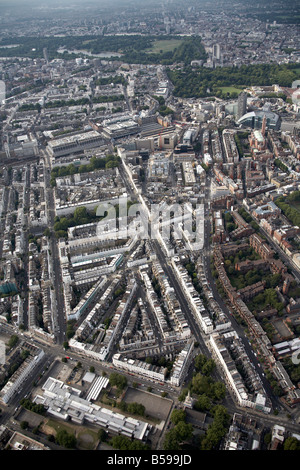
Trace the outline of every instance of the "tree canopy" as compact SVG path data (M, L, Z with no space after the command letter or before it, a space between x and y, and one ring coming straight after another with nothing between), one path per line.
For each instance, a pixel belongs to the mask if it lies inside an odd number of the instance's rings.
M186 414L184 410L173 410L171 417L171 422L175 425L166 435L164 442L164 450L180 450L183 443L191 438L193 434L193 428L191 424L186 423Z
M110 385L114 386L121 390L125 388L127 384L127 380L125 376L122 375L115 372L114 372L110 375L109 380Z
M221 88L233 86L242 89L248 86L270 86L275 83L283 86L290 87L293 81L297 79L298 75L296 69L297 64L256 64L254 65L243 65L239 67L217 67L213 69L202 67L194 69L190 66L174 69L167 69L168 78L170 79L174 86L173 94L178 97L187 98L199 98L212 96L216 96L222 98L237 98L237 92L234 96L223 92Z

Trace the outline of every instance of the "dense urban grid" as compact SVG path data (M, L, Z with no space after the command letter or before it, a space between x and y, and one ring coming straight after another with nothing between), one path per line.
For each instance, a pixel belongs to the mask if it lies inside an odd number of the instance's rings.
M140 1L61 3L32 2L31 6L1 1L0 39L0 449L61 450L296 450L300 449L300 63L299 8L295 2L267 2L189 1L138 2Z

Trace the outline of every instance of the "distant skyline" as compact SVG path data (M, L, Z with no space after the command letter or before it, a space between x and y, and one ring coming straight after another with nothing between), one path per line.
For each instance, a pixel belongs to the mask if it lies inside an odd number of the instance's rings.
M167 4L170 2L162 2L159 0L153 0L149 1L141 0L85 0L81 1L75 0L53 0L55 1L47 0L41 0L43 1L35 0L0 0L0 5L5 5L9 7L16 5L20 6L21 5L27 6L30 5L35 5L38 7L43 7L48 5L50 7L58 7L62 5L70 6L73 5L79 5L83 6L90 5L108 5L113 3L116 4L124 4L138 3L141 7L143 4L148 5L150 3Z
M22 31L30 25L29 31L34 31L35 27L40 26L39 35L49 35L46 25L48 20L58 22L62 28L67 24L76 26L84 22L87 29L96 19L104 24L110 21L119 21L123 22L126 16L126 21L135 17L136 21L141 13L141 21L148 23L148 18L157 16L156 20L163 20L168 17L178 21L190 16L189 20L199 22L202 15L207 13L221 18L231 16L233 21L244 16L266 23L291 24L298 24L300 19L299 5L293 0L275 0L270 3L266 0L255 0L251 5L245 0L237 0L233 3L229 0L191 0L186 4L179 0L52 0L0 0L0 6L1 10L0 25L10 26L8 30L0 30L0 34L13 36L15 31L18 37L18 24Z

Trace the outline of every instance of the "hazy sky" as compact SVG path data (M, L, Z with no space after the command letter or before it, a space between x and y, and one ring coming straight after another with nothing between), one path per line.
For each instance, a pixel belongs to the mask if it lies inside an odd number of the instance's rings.
M86 5L107 5L112 3L117 4L126 4L135 3L140 4L140 6L146 5L150 3L157 3L161 4L168 3L163 1L157 0L150 0L150 2L147 0L80 0L20 0L0 0L0 5L11 6L26 6L24 7L32 6L36 7L43 6L47 6L51 7L56 6L64 6L77 5L79 4L83 6Z
M2 10L2 13L9 10L10 12L24 10L35 12L42 11L48 9L53 10L65 9L79 9L92 8L102 7L106 9L109 8L113 8L119 5L124 7L132 5L140 7L142 10L143 6L148 7L152 5L157 5L160 9L164 6L168 7L170 4L170 0L0 0L0 6ZM179 0L171 0L177 5L184 4ZM200 5L204 0L198 0ZM213 3L216 0L209 0Z
M155 3L160 5L165 2L158 0L92 0L0 0L1 8L6 8L11 10L21 8L23 7L29 9L35 10L39 10L47 8L53 9L58 8L68 8L79 7L81 8L102 6L106 7L120 5L124 5L122 6L133 4L138 5L141 7L151 4Z

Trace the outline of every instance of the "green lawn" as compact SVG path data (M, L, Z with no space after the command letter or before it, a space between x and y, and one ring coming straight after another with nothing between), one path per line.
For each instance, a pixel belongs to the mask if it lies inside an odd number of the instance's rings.
M172 51L176 48L180 46L183 41L184 40L178 39L171 39L167 40L155 40L151 48L145 50L145 52L151 53L155 53L156 54L162 52L160 51L164 52L162 53Z
M300 77L300 67L296 67L298 68L293 69Z
M94 450L99 440L98 436L96 431L90 429L84 426L79 426L75 424L71 423L67 423L57 420L50 418L46 424L55 431L54 434L60 430L64 430L68 432L75 435L77 440L77 447L81 449Z
M290 200L289 204L299 212L300 212L300 201L293 201L291 202Z
M60 421L56 421L56 420L50 418L47 422L46 425L54 429L56 432L62 429L68 432L68 433L73 432L74 432L73 427Z
M94 450L96 445L99 441L99 439L96 432L89 429L83 428L83 430L77 434L77 444L79 448L89 450Z

